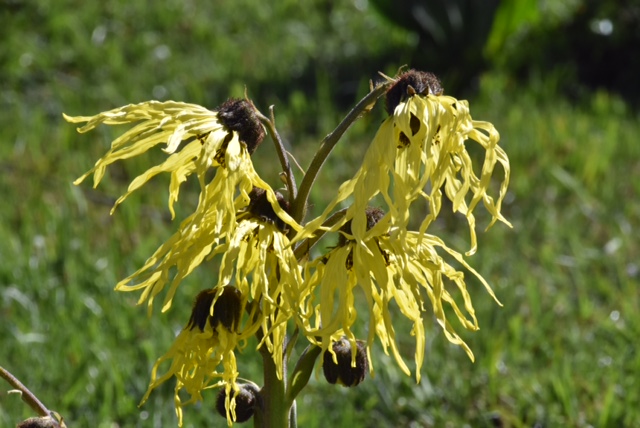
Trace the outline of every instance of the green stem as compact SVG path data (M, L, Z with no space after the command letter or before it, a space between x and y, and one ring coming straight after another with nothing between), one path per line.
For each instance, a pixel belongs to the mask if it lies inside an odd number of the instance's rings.
M334 131L327 135L322 142L303 178L299 189L297 197L292 205L292 217L300 224L303 220L305 215L308 198L312 187L323 164L341 137L352 124L365 113L371 110L377 100L387 89L394 81L386 81L379 84L368 93L347 115Z
M259 349L263 359L263 366L264 384L261 390L262 406L254 416L254 427L258 428L288 428L290 408L285 399L286 395L286 383L285 385L287 356L283 356L283 375L281 380L277 375L277 368L270 353L265 344ZM278 352L278 350L273 351Z
M319 229L315 233L313 237L305 239L295 248L294 253L297 259L300 260L306 255L310 253L311 248L323 237L326 232L325 230ZM322 225L324 227L331 227L343 218L347 212L347 208L345 208L332 214Z
M283 368L282 379L278 378L277 368L266 345L259 348L263 359L263 368L264 384L260 392L262 404L254 416L254 428L289 428L297 426L295 407L295 398L306 385L313 370L315 362L321 351L318 346L309 346L297 363L287 392L287 363L290 349L275 352L283 352ZM285 148L275 126L273 107L270 108L271 119L258 112L258 117L268 129L275 144L289 191L289 198L292 208L292 217L300 224L303 220L310 191L323 164L346 130L361 116L372 109L378 99L394 81L386 81L373 88L348 114L332 133L325 137L302 180L301 187L297 189ZM300 257L304 251L312 246L319 238L303 242L296 250L296 256ZM343 216L345 212L338 212L327 220L326 224L333 224Z
M276 151L279 157L280 162L283 169L283 173L289 193L289 201L292 205L297 196L297 188L294 176L288 158L287 153L281 138L275 126L274 107L270 105L270 118L268 118L258 111L257 115L260 120L268 129L276 148Z
M297 421L297 409L296 402L294 401L291 407L290 418L290 428L298 428Z

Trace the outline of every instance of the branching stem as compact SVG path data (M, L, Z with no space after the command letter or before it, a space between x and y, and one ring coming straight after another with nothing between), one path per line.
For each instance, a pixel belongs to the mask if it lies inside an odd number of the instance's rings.
M292 217L299 223L303 221L305 215L308 198L312 187L322 166L329 155L346 130L358 119L365 113L371 110L380 96L384 94L393 81L384 81L375 87L352 109L338 126L329 134L323 140L320 147L314 156L301 183L297 197L292 205Z
M297 196L297 188L295 179L289 162L288 155L281 138L275 126L274 106L270 106L269 110L270 112L270 117L268 118L258 111L257 115L261 122L267 127L275 146L283 171L289 194L289 201L292 205Z
M295 248L294 253L297 259L300 260L307 254L308 254L311 249L324 235L326 231L322 229L318 229L315 233L313 237L305 239ZM331 227L343 218L347 212L347 208L341 210L336 212L329 217L325 221L322 225L324 227Z
M289 428L290 406L285 399L286 389L286 370L287 358L284 354L283 361L283 371L282 378L278 378L277 368L273 360L273 357L265 344L260 349L263 361L264 384L261 391L262 401L262 407L254 416L254 427L259 428ZM275 353L280 351L274 348Z

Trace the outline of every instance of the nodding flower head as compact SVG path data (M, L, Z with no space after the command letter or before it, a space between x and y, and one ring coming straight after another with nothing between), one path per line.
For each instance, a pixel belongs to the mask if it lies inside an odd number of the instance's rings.
M442 95L444 91L438 78L433 73L414 70L409 70L400 76L394 85L387 90L386 97L386 110L389 115L393 115L395 109L398 105L414 95Z
M260 122L256 113L256 109L250 101L243 99L235 99L231 98L224 103L219 107L217 112L218 120L226 127L230 130L238 133L240 141L246 144L249 154L252 154L262 142L265 136L265 130Z
M214 300L218 291L217 289L211 289L200 292L197 296L194 303L191 316L187 326L188 329L193 330L196 326L203 332L208 321L214 330L220 324L230 331L235 333L239 324L243 309L241 292L236 288L231 286L225 286L214 304Z
M378 194L384 202L382 207L386 212L385 221L397 236L405 236L409 227L409 217L416 225L416 216L410 215L412 205L418 200L429 206L418 228L424 233L440 214L443 197L451 200L453 211L464 215L468 223L471 245L467 254L472 255L477 249L474 210L481 204L491 213L491 227L497 220L510 225L500 211L508 186L510 175L509 159L499 144L499 134L490 122L472 120L468 102L444 95L438 79L432 73L410 70L399 77L387 93L387 110L390 115L384 120L364 156L361 166L352 178L339 186L338 193L319 217L307 223L304 228L292 241L296 242L311 236L319 229L335 231L352 219L351 230L355 240L362 241L366 232L365 209ZM342 218L329 229L322 225L332 212L350 198L354 200ZM475 144L483 151L484 159L479 166L474 165L473 158L467 148ZM496 166L504 170L493 179ZM501 180L498 192L494 184Z
M330 384L338 384L347 387L353 387L358 385L364 380L369 369L366 347L363 341L359 340L355 341L356 345L354 350L351 343L345 336L333 343L331 349L324 352L323 359L323 370L325 378Z
M287 225L275 212L272 205L267 198L267 192L263 189L256 187L255 186L248 196L250 197L249 212L255 217L261 220L275 225L282 233L286 233L288 229ZM289 213L290 209L290 204L280 192L274 192L279 205L285 212Z
M203 392L215 387L224 387L230 396L227 417L230 424L235 417L235 396L229 392L240 390L237 383L238 373L235 352L240 351L246 346L246 340L255 334L261 324L254 322L242 323L242 315L245 309L243 294L236 287L227 285L203 291L197 294L189 321L186 326L175 339L170 349L156 361L152 370L151 381L142 403L146 401L153 390L163 383L172 378L176 381L174 399L180 427L182 424L182 407L203 400ZM163 375L158 372L163 368L167 369Z
M261 397L258 387L252 383L246 383L242 384L238 384L238 392L229 391L225 388L221 389L217 396L216 405L217 412L223 417L229 419L229 413L235 414L235 419L232 419L237 423L242 423L248 421L254 414L256 409L260 404Z
M382 209L373 207L368 207L365 209L366 221L366 229L367 231L371 229L384 217L385 213ZM346 244L349 240L344 234L352 235L351 225L353 220L349 220L340 229L340 231L345 233L340 233L338 245L341 246Z

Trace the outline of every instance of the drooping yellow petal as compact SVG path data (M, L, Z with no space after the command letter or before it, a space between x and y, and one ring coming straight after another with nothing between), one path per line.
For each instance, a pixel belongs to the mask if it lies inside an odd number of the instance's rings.
M198 105L170 101L164 102L151 101L143 103L129 105L88 117L72 117L64 115L65 120L74 123L87 123L78 129L78 132L84 133L94 129L100 124L115 125L134 123L143 121L112 142L111 148L96 164L91 170L74 182L78 184L90 174L94 173L94 188L101 180L107 166L117 161L131 158L146 152L159 144L166 143L166 153L175 153L182 141L216 131L222 130L223 126L218 120L216 113ZM221 140L214 140L214 144L219 146Z
M425 200L429 209L421 223L420 232L425 233L432 222L438 217L442 204L443 189L447 198L451 200L454 212L459 212L466 217L469 227L471 246L467 254L474 254L477 246L473 211L481 200L492 216L490 226L498 220L510 225L500 212L502 201L505 197L510 175L509 161L504 151L498 145L499 135L490 123L471 120L468 102L442 95L414 95L397 105L392 115L383 122L367 151L361 166L352 179L343 184L336 196L319 217L308 223L292 242L311 237L338 205L352 196L353 200L345 215L331 230L336 230L350 220L354 239L361 244L366 230L365 208L376 195L380 193L386 205L384 209L390 216L389 220L401 238L407 232L411 205L418 199ZM476 176L466 145L470 141L476 141L486 152L480 177ZM490 196L490 185L497 162L501 165L504 172L497 197Z
M169 351L157 360L152 370L151 381L147 391L142 399L141 404L145 403L153 390L175 376L176 382L174 399L176 406L176 412L179 422L182 427L182 407L203 400L202 391L209 388L225 385L235 385L238 373L234 351L237 345L237 336L220 325L214 331L207 322L204 332L197 329L185 329L178 335ZM170 367L159 377L158 372L165 362L170 362ZM189 395L189 399L184 402L180 396L183 390Z

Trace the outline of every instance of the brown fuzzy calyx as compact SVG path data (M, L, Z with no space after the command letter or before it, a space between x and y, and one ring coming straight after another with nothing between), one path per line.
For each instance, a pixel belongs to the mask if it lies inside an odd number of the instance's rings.
M368 207L365 209L365 213L367 221L367 231L374 227L380 220L384 217L385 213L382 209L373 207ZM350 235L352 234L351 223L352 225L352 220L348 220L340 229L340 231ZM340 233L338 245L341 246L345 245L348 241L344 234Z
M267 197L267 192L263 189L256 187L254 187L250 194L249 212L261 220L270 223L275 224L282 233L287 233L287 224L281 219L277 215ZM288 213L290 209L290 205L283 195L276 191L275 193L278 203L283 210Z
M414 70L409 70L398 77L396 83L389 88L386 93L386 110L389 115L393 115L395 109L400 103L404 102L414 95L442 95L444 91L438 78L433 73Z
M345 336L332 344L332 348L336 355L337 365L333 359L333 355L328 350L324 352L323 359L323 372L326 380L331 384L339 384L348 387L354 387L361 383L365 378L369 368L366 348L363 341L357 339L356 344L355 367L352 367L352 358L351 343Z
M266 134L265 130L257 116L255 108L251 102L244 99L236 99L230 98L217 108L217 113L218 119L228 130L237 132L240 141L244 143L247 147L249 154L253 153L263 140Z
M235 406L236 423L242 423L248 421L254 414L256 409L259 405L261 397L259 389L254 384L239 384L239 391L235 398L236 408ZM225 405L227 393L223 387L218 394L216 401L216 410L222 417L226 418L226 405Z
M240 292L237 288L230 286L225 286L221 294L216 301L213 308L213 313L211 316L211 306L218 291L216 288L204 290L198 294L194 302L190 319L187 325L188 329L192 330L196 327L203 332L208 320L214 331L218 324L222 324L229 331L235 332L240 322L242 311L242 297Z

